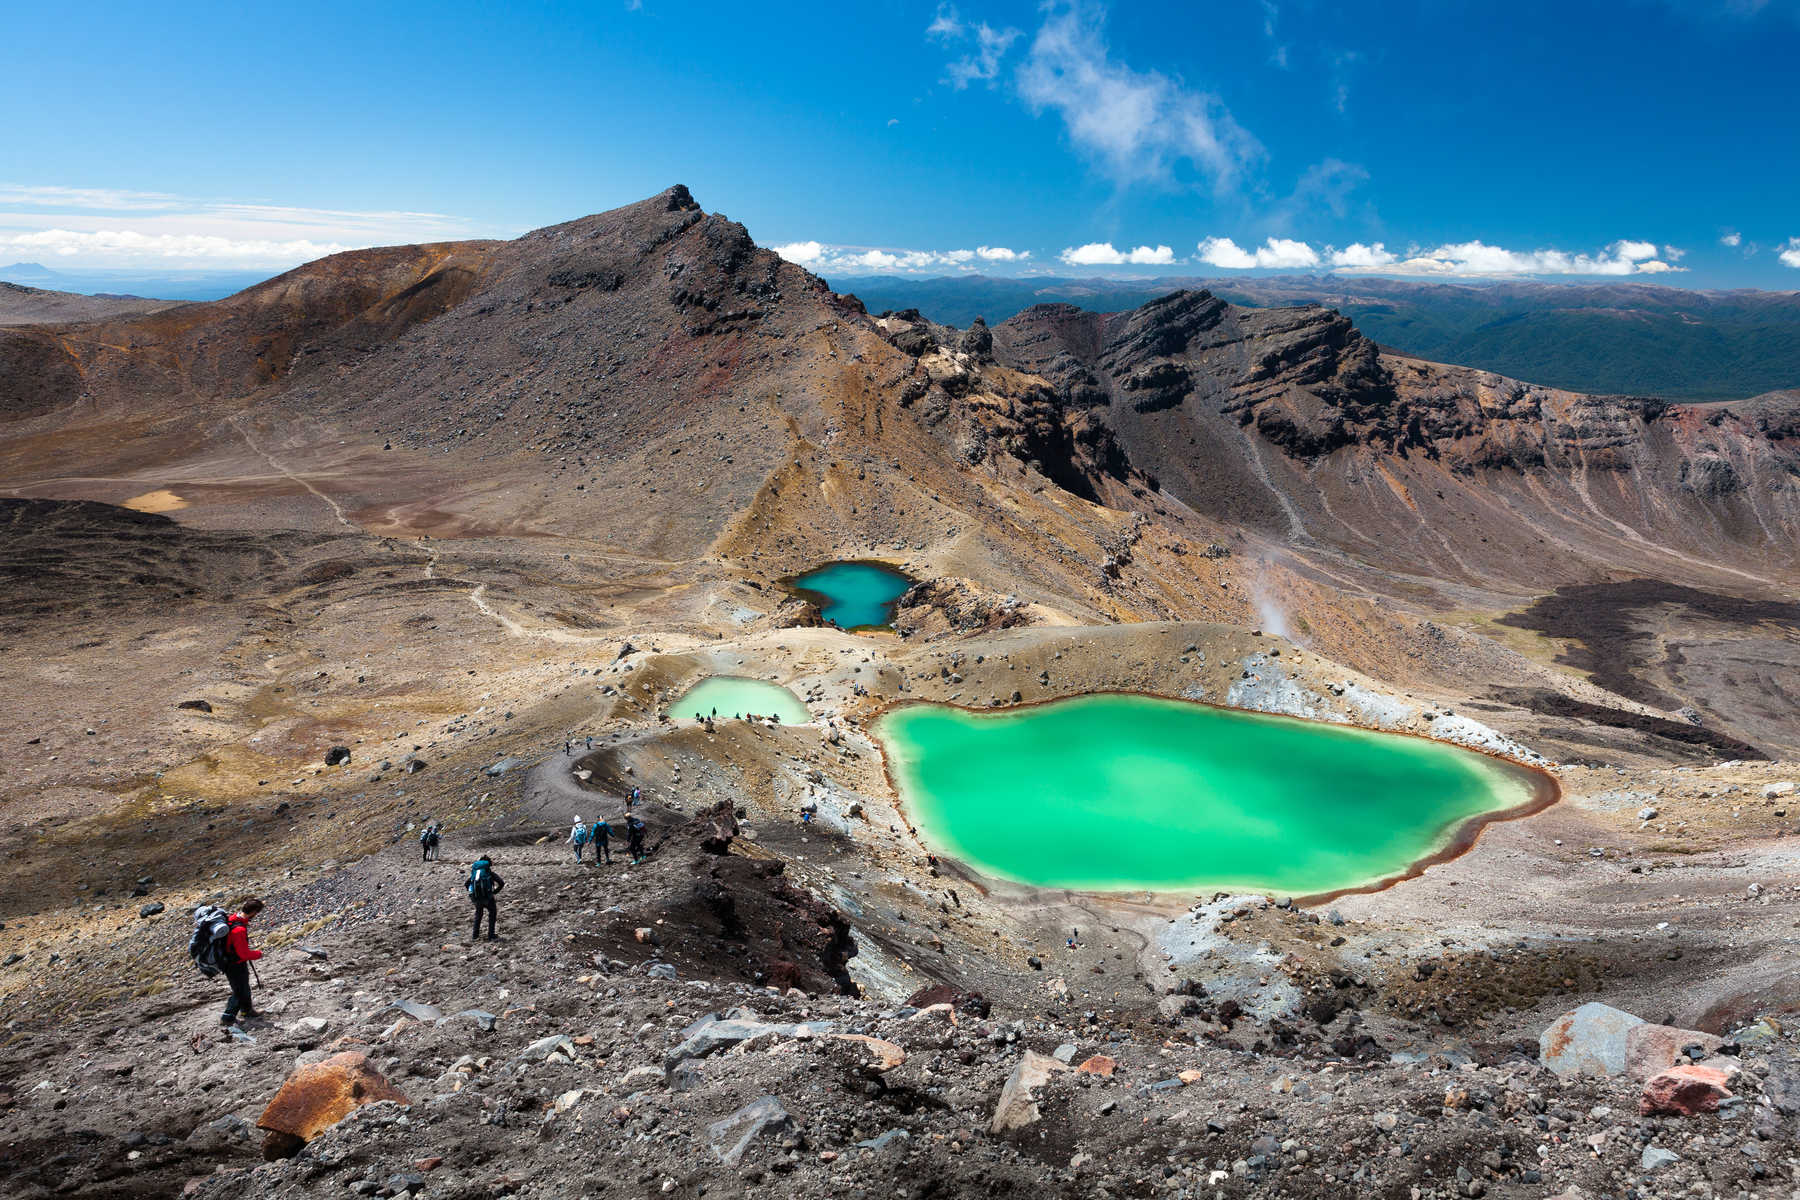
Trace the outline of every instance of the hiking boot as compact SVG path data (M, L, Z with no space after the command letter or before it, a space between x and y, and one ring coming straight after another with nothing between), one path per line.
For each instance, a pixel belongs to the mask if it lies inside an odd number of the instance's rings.
M495 941L499 940L497 934L489 933L486 940L491 941Z

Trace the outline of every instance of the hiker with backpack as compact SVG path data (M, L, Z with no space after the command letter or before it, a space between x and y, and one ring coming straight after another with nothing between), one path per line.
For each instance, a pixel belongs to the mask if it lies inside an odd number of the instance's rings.
M610 827L604 818L598 816L589 831L589 840L594 843L596 866L604 858L605 863L610 864Z
M481 920L484 910L488 918L488 941L497 940L497 910L496 897L504 886L504 880L494 872L491 860L484 854L473 863L465 887L474 908L474 921L472 939L480 938Z
M195 929L190 941L190 956L204 975L224 974L231 990L221 1017L221 1025L228 1027L235 1025L240 1016L246 1021L261 1020L261 1013L254 1008L251 986L252 963L263 956L261 951L250 949L246 926L265 908L261 900L253 896L241 900L238 912L230 913L211 905L200 906L195 913Z
M645 858L644 843L646 832L645 823L635 816L628 816L626 822L629 854L633 865L640 864Z
M438 825L433 822L427 824L422 831L419 838L422 850L422 862L435 860L441 838Z
M583 851L588 839L588 830L581 817L576 815L568 840L574 848L576 864L582 863Z

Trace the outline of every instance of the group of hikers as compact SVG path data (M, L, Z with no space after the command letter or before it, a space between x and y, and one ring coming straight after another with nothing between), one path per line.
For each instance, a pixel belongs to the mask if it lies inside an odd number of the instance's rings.
M582 863L585 849L590 844L594 846L594 865L611 864L610 842L612 835L611 825L602 817L597 817L591 824L585 823L581 815L576 815L567 842L574 848L575 862ZM625 818L627 849L632 865L642 864L645 857L644 839L647 831L645 823L635 815L628 813Z
M255 970L253 965L263 954L249 946L248 925L266 907L258 897L244 897L232 912L207 904L196 909L188 953L196 966L207 977L223 975L230 990L221 1018L222 1027L233 1028L240 1019L249 1023L263 1019L254 1004L251 983ZM497 940L497 897L506 885L485 853L473 862L463 885L473 907L472 939L480 939L483 915L487 918L487 941ZM612 863L610 848L612 829L606 819L598 817L589 825L576 815L569 841L574 847L578 864L588 843L595 845L594 863ZM634 786L626 800L625 834L631 865L645 862L646 823L631 811L641 801L641 790ZM427 822L418 835L422 862L439 861L443 823L435 820ZM593 738L565 740L565 754L571 754L582 740L591 751Z
M208 977L223 975L230 991L220 1019L225 1028L263 1019L253 1003L252 982L255 961L263 955L249 946L248 926L265 907L260 899L251 895L239 901L235 912L204 904L196 909L189 953L196 967ZM475 860L463 885L473 907L472 939L480 940L484 914L487 920L487 941L497 940L497 897L506 885L485 853ZM610 862L611 827L602 817L586 825L578 815L570 836L579 863L586 844L595 844L595 863ZM624 823L631 864L644 862L647 827L638 816L628 813ZM430 821L419 834L423 862L438 861L442 837L442 822ZM640 793L634 788L629 803L635 805Z

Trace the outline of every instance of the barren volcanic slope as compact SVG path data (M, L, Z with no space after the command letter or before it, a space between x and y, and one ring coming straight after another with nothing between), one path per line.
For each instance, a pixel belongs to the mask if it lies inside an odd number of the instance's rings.
M0 533L5 537L0 812L21 886L0 892L0 1167L11 1195L478 1195L1235 1194L1449 1196L1643 1193L1647 1145L1680 1153L1649 1186L1725 1196L1793 1185L1796 907L1791 787L1800 740L1782 664L1798 665L1794 396L1720 407L1587 397L1385 355L1329 310L1241 311L1196 291L1109 316L1056 305L964 331L864 310L675 188L642 203L507 241L390 248L329 257L219 302L0 329ZM1270 897L1041 893L985 880L918 840L866 727L904 699L993 708L1100 690L1139 691L1440 737L1551 769L1563 800L1392 887L1309 910ZM1643 1080L1559 1078L1537 1064L1539 1031L1588 999L1736 1039L1723 1114L1635 1118ZM263 1167L251 1127L291 1070L357 1052L413 1104L372 1106ZM263 1022L220 1038L219 989L186 964L187 911L262 893ZM838 559L883 559L917 580L887 632L834 630L778 581ZM711 674L778 682L808 706L813 723L668 723L667 702ZM650 830L647 862L576 866L563 839L574 817L621 819L633 787ZM464 866L485 851L506 878L497 943L467 941ZM1662 1068L1699 1033L1674 1032L1631 1061ZM444 862L418 862L417 830L444 821Z

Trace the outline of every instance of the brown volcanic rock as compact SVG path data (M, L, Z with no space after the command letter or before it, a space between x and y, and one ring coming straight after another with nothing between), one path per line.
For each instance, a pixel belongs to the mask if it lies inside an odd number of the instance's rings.
M365 1055L353 1051L331 1056L322 1062L299 1066L287 1079L257 1121L257 1127L267 1131L263 1146L263 1157L269 1160L293 1156L305 1143L361 1107L386 1100L409 1106L411 1101L370 1065Z
M26 325L0 331L0 416L52 411L79 399L103 407L142 406L159 402L241 396L287 375L298 357L320 352L367 353L414 325L441 314L467 296L497 242L470 242L382 248L347 252L309 263L221 301L168 307L143 315L90 322L77 326Z

